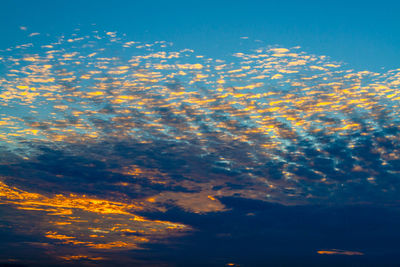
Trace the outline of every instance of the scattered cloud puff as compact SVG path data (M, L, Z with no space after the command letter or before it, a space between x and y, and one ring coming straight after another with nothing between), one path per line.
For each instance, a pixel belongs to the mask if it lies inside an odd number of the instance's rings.
M30 34L29 33L29 37L31 37L36 36L41 34L36 32L35 32Z

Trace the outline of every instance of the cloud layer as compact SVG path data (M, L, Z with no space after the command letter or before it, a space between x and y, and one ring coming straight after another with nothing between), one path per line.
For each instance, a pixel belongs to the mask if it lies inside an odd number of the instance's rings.
M350 204L391 205L399 202L400 143L399 132L400 70L378 73L366 71L356 72L326 57L307 54L299 48L268 47L239 52L222 59L212 59L187 49L177 51L168 42L142 43L126 40L113 32L101 33L95 32L90 35L63 37L54 42L24 44L1 52L0 103L1 189L0 194L2 206L28 218L37 217L46 222L29 229L46 237L49 241L101 249L140 248L142 243L155 242L193 230L189 224L144 218L135 212L164 212L177 207L189 213L200 214L226 212L230 209L220 200L227 197L250 199L289 205L341 205ZM64 255L78 259L99 259L96 255ZM11 217L7 220L23 225L19 220Z

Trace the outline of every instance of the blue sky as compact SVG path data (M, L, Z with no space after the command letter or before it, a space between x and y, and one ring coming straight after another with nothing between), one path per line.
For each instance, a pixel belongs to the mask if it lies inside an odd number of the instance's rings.
M174 42L178 47L195 49L199 53L215 56L234 51L241 45L239 37L246 36L253 40L260 40L267 45L279 44L286 47L299 46L310 53L330 56L333 60L348 63L350 68L378 71L398 68L400 60L400 21L398 17L400 6L399 1L207 1L99 1L3 1L0 16L1 29L0 48L6 48L23 42L26 33L19 30L20 25L27 27L29 32L48 33L54 35L62 33L70 33L73 28L87 29L93 23L97 24L96 29L125 33L131 40L147 41L162 40Z

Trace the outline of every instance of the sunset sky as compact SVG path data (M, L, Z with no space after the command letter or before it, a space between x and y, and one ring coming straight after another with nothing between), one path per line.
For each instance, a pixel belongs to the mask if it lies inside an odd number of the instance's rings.
M0 13L0 179L0 263L12 266L108 266L123 265L146 266L198 266L333 265L395 264L399 262L400 185L400 35L399 4L395 1L246 1L189 2L185 1L4 1Z

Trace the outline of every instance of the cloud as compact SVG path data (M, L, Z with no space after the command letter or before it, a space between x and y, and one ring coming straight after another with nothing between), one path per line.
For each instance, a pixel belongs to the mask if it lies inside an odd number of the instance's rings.
M36 36L41 34L36 32L35 32L30 34L29 33L29 37L31 37Z
M140 43L117 39L117 33L105 33L113 39L90 36L65 38L47 45L19 47L2 55L6 68L0 84L3 89L0 95L2 120L0 173L3 181L3 203L9 203L16 211L35 218L56 218L34 230L56 243L98 248L134 248L172 236L179 236L182 229L191 229L190 225L138 214L153 211L162 217L161 213L176 209L195 215L229 213L230 207L222 200L229 198L249 199L288 206L305 205L369 204L384 205L399 200L399 156L400 149L398 95L400 80L398 70L385 73L355 72L325 58L286 48L261 48L255 51L243 51L223 60L201 57L191 50L175 51L164 42ZM89 229L87 224L97 224L95 220L109 222ZM73 228L79 235L67 234ZM114 51L124 51L124 55L117 55ZM99 242L103 234L108 240Z
M318 254L325 255L343 255L352 256L356 255L359 256L364 255L364 253L355 251L350 251L335 249L331 249L333 250L323 250L317 251Z

